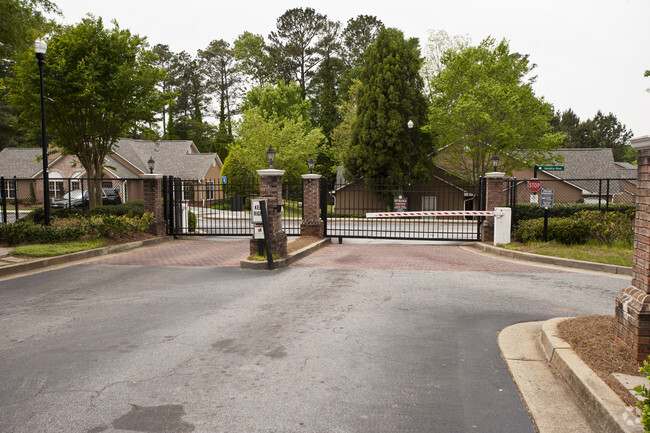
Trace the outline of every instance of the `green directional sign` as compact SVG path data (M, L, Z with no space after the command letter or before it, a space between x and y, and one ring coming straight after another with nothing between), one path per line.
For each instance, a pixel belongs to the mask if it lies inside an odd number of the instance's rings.
M564 171L565 167L563 166L537 166L538 171L539 170L548 171Z

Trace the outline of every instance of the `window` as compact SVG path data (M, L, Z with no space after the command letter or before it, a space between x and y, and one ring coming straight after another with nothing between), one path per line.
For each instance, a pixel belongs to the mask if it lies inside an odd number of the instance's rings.
M13 180L5 180L5 186L6 198L9 199L14 199L16 196L16 182Z
M214 200L215 196L215 181L206 181L206 200Z
M50 180L49 182L49 186L50 198L61 198L63 194L64 189L63 182L62 180Z
M191 182L183 182L182 185L182 200L185 201L191 201L192 199L193 191L193 187Z
M113 186L112 181L102 181L102 188L113 188Z

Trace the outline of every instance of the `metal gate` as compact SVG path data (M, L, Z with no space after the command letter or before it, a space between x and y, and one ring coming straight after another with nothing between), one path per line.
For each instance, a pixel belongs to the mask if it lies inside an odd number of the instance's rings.
M219 180L185 180L166 175L163 179L163 207L168 235L199 236L252 236L253 232L250 209L251 199L260 196L259 180L241 180L223 183ZM300 225L302 218L302 183L283 182L283 229L287 235L296 236L300 235Z
M481 178L478 184L462 183L439 177L430 182L417 184L410 186L361 181L335 185L326 192L327 196L326 236L342 238L370 238L447 241L479 241L481 237L481 226L485 218L481 216L445 216L398 218L366 218L367 213L391 211L432 211L485 210L485 179Z

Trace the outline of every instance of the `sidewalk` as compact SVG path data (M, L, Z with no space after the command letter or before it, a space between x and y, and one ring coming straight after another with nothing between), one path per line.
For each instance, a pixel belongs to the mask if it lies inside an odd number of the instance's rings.
M555 432L611 432L642 433L643 428L639 420L634 414L634 409L626 406L616 394L579 358L566 342L557 336L556 327L565 318L560 318L542 322L520 323L503 329L499 335L498 342L503 357L537 428L540 433Z

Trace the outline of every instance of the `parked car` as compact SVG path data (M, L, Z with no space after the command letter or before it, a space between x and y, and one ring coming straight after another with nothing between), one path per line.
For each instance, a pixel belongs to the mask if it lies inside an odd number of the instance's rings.
M54 208L68 208L66 207L89 209L89 197L88 190L72 190L64 195L61 199L52 200L51 207ZM121 198L119 194L119 190L111 188L102 188L102 205L108 205L121 204Z

